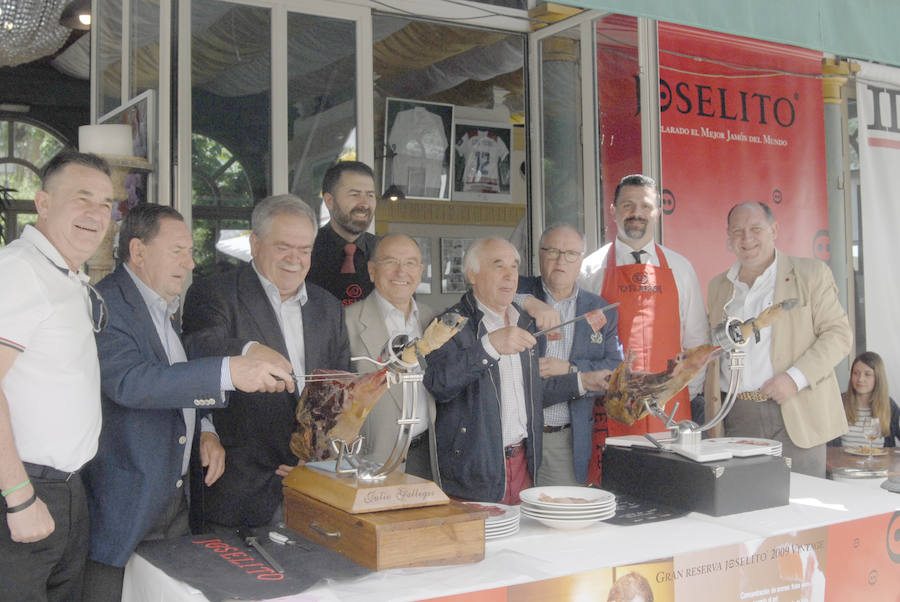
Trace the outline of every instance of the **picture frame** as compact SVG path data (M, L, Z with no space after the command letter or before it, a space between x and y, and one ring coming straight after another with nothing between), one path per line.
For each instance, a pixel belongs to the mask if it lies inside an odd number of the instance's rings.
M463 263L465 252L475 238L452 238L442 237L440 241L441 247L441 290L442 294L455 293L465 293L468 289L468 284Z
M412 236L418 245L422 256L422 262L424 267L422 279L415 292L418 294L429 295L432 293L433 273L432 239L428 237Z
M130 125L132 129L133 156L144 158L155 168L158 133L157 128L155 90L147 90L99 118L98 124L123 124ZM155 188L156 180L154 171L148 172L131 172L126 177L125 186L129 192L129 199L114 210L114 219L121 219L130 207L143 202L156 202Z
M453 171L454 177L452 199L461 201L507 203L512 203L511 182L512 126L508 124L459 119L454 124L453 146L454 164Z
M383 179L382 191L396 185L407 198L442 200L451 200L452 172L452 145L454 105L395 98L387 98L385 112Z

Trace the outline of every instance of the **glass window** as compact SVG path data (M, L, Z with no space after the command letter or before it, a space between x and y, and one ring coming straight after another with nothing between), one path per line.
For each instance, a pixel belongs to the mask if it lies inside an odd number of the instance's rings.
M543 181L544 221L545 226L560 222L568 222L580 230L584 231L582 118L580 60L581 42L579 28L575 27L540 40L541 97L540 102Z
M235 236L246 238L245 232L250 226L250 216L254 202L249 180L243 166L229 149L218 142L205 136L194 134L192 144L192 181L193 229L195 249L196 272L204 275L230 264L237 264L238 260L235 255L216 250L216 244L220 239ZM240 245L249 249L249 243L242 239Z
M64 143L58 137L46 130L28 123L20 122L13 122L13 156L35 165L43 165L64 147Z
M133 97L149 89L157 89L158 83L159 47L160 27L159 6L157 2L149 2L142 0L131 0L131 14L130 49L129 56L131 81L129 87L130 95Z
M851 207L850 211L851 225L851 255L854 296L852 303L854 308L855 324L854 340L856 347L852 357L866 349L865 290L864 259L864 248L862 236L862 229L859 152L859 124L857 98L851 97L847 103L848 119L849 149L850 153L849 165L851 178Z
M2 120L0 124L0 246L16 238L26 223L32 223L36 217L34 206L35 193L41 188L40 173L49 160L66 145L62 137L41 126L26 121L14 120Z
M97 64L99 75L96 79L98 83L98 109L99 115L104 115L122 104L121 89L122 84L121 69L122 34L122 0L97 0L95 22L103 26L93 28L94 35L98 35L97 47L98 51Z
M525 160L523 131L513 126L525 124L524 75L525 37L521 34L448 25L382 15L373 15L373 51L376 178L383 191L392 185L399 186L407 197L461 201L525 203L527 191L522 168Z
M233 256L215 250L225 230L243 231L249 228L250 216L254 202L271 194L270 146L271 116L271 9L212 0L197 0L191 3L192 33L192 212L198 274L205 274L237 261Z
M613 202L615 189L620 179L626 175L642 172L642 140L640 106L640 73L638 51L637 18L613 13L597 20L595 24L597 64L597 99L600 156L601 192L600 211L601 219L601 244L613 240L616 234L616 225L609 213L609 205Z
M357 159L356 130L356 62L355 23L351 21L296 13L288 13L288 152L290 190L315 208L321 205L321 183L325 170L336 160Z

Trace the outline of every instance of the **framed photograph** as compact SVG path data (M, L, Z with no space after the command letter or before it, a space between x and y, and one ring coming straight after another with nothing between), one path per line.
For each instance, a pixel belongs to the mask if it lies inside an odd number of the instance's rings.
M459 120L454 125L454 179L452 200L483 202L499 202L510 203L512 199L510 189L510 172L512 140L512 129L510 125L464 120Z
M386 98L386 107L383 176L383 191L395 185L409 198L449 200L452 181L451 147L452 143L453 105L392 98Z
M145 159L155 167L157 138L156 107L155 90L147 90L119 107L99 118L97 123L106 124L126 124L132 127L133 156ZM125 186L129 193L128 201L120 202L113 212L113 218L117 220L124 216L129 208L141 202L156 202L155 191L155 176L153 171L130 172L125 178Z
M418 294L428 295L432 293L433 272L432 239L427 237L413 236L421 251L424 268L422 279L416 290Z
M441 238L441 292L445 294L450 293L464 293L468 289L463 262L465 252L470 244L476 239L473 238Z

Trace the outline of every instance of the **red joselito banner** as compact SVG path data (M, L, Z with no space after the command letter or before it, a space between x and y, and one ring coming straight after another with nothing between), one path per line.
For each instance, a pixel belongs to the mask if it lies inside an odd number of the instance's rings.
M828 228L823 93L821 80L791 73L820 75L822 53L667 24L659 24L664 242L691 259L703 287L717 273L727 269L735 260L726 248L726 220L728 209L738 201L764 201L770 205L779 223L777 247L790 254L828 259Z
M790 254L828 259L828 229L823 98L821 81L814 76L821 74L821 53L793 47L669 24L659 23L663 243L690 258L704 290L713 276L729 267L735 259L726 247L726 215L733 203L760 200L769 203L779 223L777 247ZM624 175L641 171L640 117L638 105L636 24L633 18L614 15L598 23L598 85L601 138L601 159L605 205L612 201L615 184ZM614 222L607 230L607 241L616 234Z

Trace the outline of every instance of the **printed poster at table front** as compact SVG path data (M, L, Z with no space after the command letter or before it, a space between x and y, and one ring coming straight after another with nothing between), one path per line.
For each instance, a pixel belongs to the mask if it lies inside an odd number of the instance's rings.
M669 575L659 577L674 580L676 600L738 600L750 602L808 602L825 600L827 541L828 528L820 528L754 540L707 550L677 555L674 560L674 571Z

